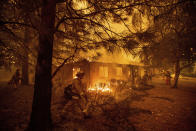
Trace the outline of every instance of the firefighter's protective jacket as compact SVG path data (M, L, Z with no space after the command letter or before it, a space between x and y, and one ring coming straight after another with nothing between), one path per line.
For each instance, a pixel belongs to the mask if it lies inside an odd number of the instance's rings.
M85 84L83 83L81 79L77 78L78 79L74 79L72 83L72 88L73 86L72 91L73 93L77 94L81 97L85 96L86 90Z

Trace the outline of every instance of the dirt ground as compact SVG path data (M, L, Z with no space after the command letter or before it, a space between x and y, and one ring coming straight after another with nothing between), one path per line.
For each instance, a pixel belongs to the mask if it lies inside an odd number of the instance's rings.
M150 131L196 131L196 79L190 78L186 78L180 79L179 88L177 89L173 89L165 85L164 81L160 78L154 78L153 81L154 88L146 89L134 89L134 95L129 102L123 104L128 106L129 113L122 113L128 110L120 109L120 112L113 111L115 115L111 121L106 121L112 116L110 111L103 116L93 118L93 117L80 123L82 124L87 123L87 125L91 124L95 124L97 130L123 130ZM15 89L8 87L2 83L0 87L0 131L17 131L24 130L27 126L29 121L31 109L32 98L33 94L33 90L32 86L25 86ZM124 124L124 128L118 128L121 124L121 119L123 120L122 116L127 118L127 119L132 126L132 128L128 128L128 125ZM101 122L104 123L104 122L99 120L105 120L106 123L113 123L109 125L116 128L101 128ZM53 114L58 114L58 112L53 112L55 107L53 104L52 108ZM56 127L54 130L64 130L66 129ZM61 123L58 123L58 126L63 124L66 122L61 120ZM125 114L120 116L119 114ZM115 124L114 121L118 121Z
M149 90L143 91L138 91L137 94L138 100L135 99L131 104L131 108L136 108L136 110L143 110L143 112L136 112L130 119L133 124L138 131L195 131L196 129L196 79L181 79L179 83L179 88L177 89L170 88L170 87L165 85L164 81L160 79L154 79L153 85L154 83L155 87L155 88Z

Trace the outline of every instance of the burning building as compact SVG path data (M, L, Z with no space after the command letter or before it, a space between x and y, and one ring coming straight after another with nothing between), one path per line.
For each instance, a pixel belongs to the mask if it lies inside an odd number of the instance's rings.
M56 77L58 77L56 79L60 80L63 85L66 85L70 81L78 76L75 75L82 70L85 74L83 81L87 84L87 87L91 90L95 90L91 87L97 87L96 89L99 90L99 88L102 88L102 91L109 91L108 87L115 85L126 83L130 86L137 83L137 79L142 77L144 74L144 66L139 65L127 64L108 63L102 62L92 62L85 59L82 60L77 62L67 64L62 67L61 70Z

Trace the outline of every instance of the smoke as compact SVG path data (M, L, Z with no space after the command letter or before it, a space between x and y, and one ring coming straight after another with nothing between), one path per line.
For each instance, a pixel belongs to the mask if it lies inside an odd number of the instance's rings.
M129 54L126 53L123 49L116 51L115 51L112 53L108 52L106 49L102 48L96 51L94 50L92 51L88 51L90 52L86 53L81 52L80 56L83 58L84 58L90 61L106 63L111 63L122 64L126 64L141 65L140 61L138 57L134 57L133 55ZM97 53L101 55L95 59L93 59L97 54Z

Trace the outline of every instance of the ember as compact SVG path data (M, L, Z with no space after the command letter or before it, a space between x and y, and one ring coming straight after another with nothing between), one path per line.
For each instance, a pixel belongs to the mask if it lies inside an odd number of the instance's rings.
M110 87L110 83L106 84L107 83L96 83L95 85L89 88L88 89L89 92L98 92L96 93L103 92L108 92L108 93L112 92L112 89Z

